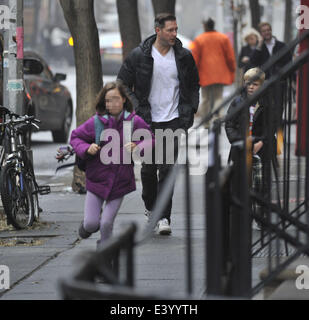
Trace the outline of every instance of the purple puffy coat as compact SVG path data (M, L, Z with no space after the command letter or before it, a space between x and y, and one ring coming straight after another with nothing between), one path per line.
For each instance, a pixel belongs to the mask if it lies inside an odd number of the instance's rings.
M118 131L120 138L120 164L116 164L112 163L108 164L103 164L100 158L100 151L94 157L86 153L90 145L95 142L95 132L94 117L92 117L73 131L71 135L70 143L79 157L86 160L86 189L105 200L111 200L119 198L137 189L136 188L133 166L133 164L123 164L122 158L123 150L123 120L130 121L134 116L134 120L133 130L140 129L147 129L151 134L151 140L133 141L140 149L147 148L153 148L154 144L154 136L149 126L145 123L143 119L136 115L135 112L129 113L125 111L121 114L119 119L117 120L113 117L107 115L101 116L99 114L99 119L104 123L104 131L107 129L115 129ZM101 148L108 143L111 139L108 141L101 141Z

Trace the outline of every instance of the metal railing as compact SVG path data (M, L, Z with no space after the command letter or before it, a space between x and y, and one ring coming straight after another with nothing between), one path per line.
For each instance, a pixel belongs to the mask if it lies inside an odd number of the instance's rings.
M305 158L292 156L292 150L295 133L295 122L292 118L292 107L293 73L299 72L299 88L302 88L302 70L309 59L309 51L307 50L267 80L257 92L240 103L233 114L215 121L209 135L209 164L205 179L205 197L206 201L205 224L206 259L205 264L205 299L211 296L222 297L251 297L300 255L309 253L309 216L307 212L309 175L308 138ZM132 226L125 230L122 235L109 241L101 251L92 254L74 278L61 282L61 290L64 298L111 299L175 299L165 294L155 294L138 290L134 286L134 248L141 246L151 238L155 225L160 218L181 170L184 166L186 204L184 208L186 236L186 271L185 278L187 298L193 298L192 224L190 166L187 153L186 165L175 164L167 179L163 192L159 195L149 223L136 240L135 235L136 228ZM249 155L246 142L246 131L243 132L243 139L235 144L237 157L234 162L224 166L221 161L220 138L222 134L222 125L230 118L242 110L248 110L249 106L267 93L269 107L266 113L268 120L273 119L277 125L282 124L284 140L283 153L277 157L268 157L266 165L267 174L265 182L269 191L267 196L253 191L248 173L247 159ZM268 273L265 279L257 283L252 283L252 269L255 257L262 255L266 258ZM270 68L302 41L308 41L309 31L303 33L289 44L286 48L270 59L262 68L266 70ZM201 128L205 123L210 121L238 95L245 89L239 88L228 97L210 114L205 117L195 129ZM274 119L273 110L282 97L268 92L278 92L276 88L280 82L286 85L283 100L283 121ZM127 253L126 266L121 269L116 261L116 272L104 267L104 260L109 261L111 256L120 261L120 254L124 249ZM107 284L99 288L94 285L94 280L97 274L103 275ZM258 203L262 209L262 215L252 211L252 202ZM261 231L252 230L253 218L263 226ZM268 146L268 155L276 154L275 147L271 142ZM290 203L292 190L296 190L295 203ZM274 130L270 125L267 133L271 138ZM299 103L299 113L304 108L309 108ZM120 270L125 270L126 277L122 278ZM297 121L298 137L301 123Z
M267 152L267 158L264 164L264 187L268 192L257 193L252 190L249 172L251 168L248 164L248 159L253 157L247 145L247 134L244 130L242 140L235 145L237 158L232 165L230 177L226 176L228 186L219 184L218 180L223 169L217 165L208 169L212 174L207 181L208 185L215 185L213 192L217 193L217 199L211 196L207 197L208 205L212 207L207 211L207 215L214 211L213 219L208 226L213 234L219 233L219 241L212 238L208 231L208 247L218 243L215 259L211 252L207 253L209 266L207 277L207 293L234 296L252 297L300 255L309 253L308 230L309 215L307 211L308 195L307 191L308 175L308 159L309 149L307 149L304 158L293 156L293 147L295 135L298 129L298 145L300 141L301 123L298 117L296 130L292 116L293 74L299 71L299 88L303 86L302 77L303 68L308 68L309 51L307 50L272 76L257 92L240 103L233 113L220 120L214 129L215 139L214 151L217 155L219 130L220 125L234 117L242 110L249 112L249 107L261 97L266 97L265 104L269 107L264 110L268 124L267 137L268 141L272 140L276 130L279 134L282 125L284 142L282 155L276 156L276 147L281 144L278 138L277 144L268 143ZM253 284L252 275L252 268L256 257L264 257L267 272L263 280ZM299 43L308 38L308 32L305 32L265 65L263 69L269 68ZM261 226L261 231L252 230L252 223L255 219ZM261 213L253 212L252 205L255 201L261 208ZM223 209L218 200L224 196L228 204ZM298 112L302 115L302 108L309 108L300 102ZM281 119L280 102L283 106L283 121ZM278 86L286 89L278 92Z

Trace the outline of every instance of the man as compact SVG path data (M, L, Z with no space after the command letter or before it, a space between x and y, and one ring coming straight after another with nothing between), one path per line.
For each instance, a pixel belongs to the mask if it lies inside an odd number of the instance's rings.
M225 35L215 30L215 22L210 17L207 21L203 21L205 32L198 36L193 43L192 53L196 63L199 72L200 84L202 88L202 100L199 111L200 115L203 117L210 113L214 107L218 105L222 99L224 85L229 85L233 83L235 76L236 64L234 52L229 38ZM205 128L209 128L209 123L205 123Z
M199 101L199 82L198 73L191 53L183 47L181 42L177 37L177 24L175 15L161 13L155 19L155 35L150 36L131 52L125 60L117 77L127 86L137 114L150 124L153 131L160 129L164 130L170 129L174 132L181 127L186 130L193 125L194 114L197 110ZM158 196L161 191L165 180L172 166L165 161L161 164L156 164L154 157L151 165L142 163L141 176L143 189L142 194L146 209L145 213L148 218ZM170 224L171 220L172 198L172 193L167 205L164 210L162 218L158 223L158 234L171 234ZM174 143L173 153L176 159L178 153L178 144ZM163 147L163 156L166 161L168 148L165 143ZM159 179L156 175L159 170Z
M284 43L278 40L273 36L272 32L272 28L270 24L266 22L259 23L259 30L262 37L253 53L251 57L251 63L253 66L260 67L266 74L266 79L271 77L274 73L275 74L288 63L292 60L292 54L288 53L284 56L268 70L264 70L263 66L272 55L274 55L287 46ZM286 85L284 80L276 84L272 93L275 98L276 104L278 106L278 110L276 122L276 126L279 127L281 126L283 110L283 95L286 90L285 89Z
M259 23L259 30L262 37L257 46L251 57L251 63L255 66L259 67L266 63L269 58L287 46L284 43L278 40L273 36L272 32L272 28L270 24L266 22ZM292 54L288 53L273 66L270 70L266 70L266 78L268 78L289 62L292 60Z

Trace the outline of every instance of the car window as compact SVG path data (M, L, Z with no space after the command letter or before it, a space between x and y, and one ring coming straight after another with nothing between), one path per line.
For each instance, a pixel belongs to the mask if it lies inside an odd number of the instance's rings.
M49 80L52 80L53 76L51 71L50 70L48 66L44 65L44 68L41 74L42 77Z

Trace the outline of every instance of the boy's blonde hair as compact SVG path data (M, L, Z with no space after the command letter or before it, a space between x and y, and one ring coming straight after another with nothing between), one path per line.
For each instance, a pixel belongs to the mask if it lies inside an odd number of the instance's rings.
M244 81L252 80L253 81L257 81L261 83L262 85L265 80L265 74L260 68L256 67L248 70L247 71L244 75Z

